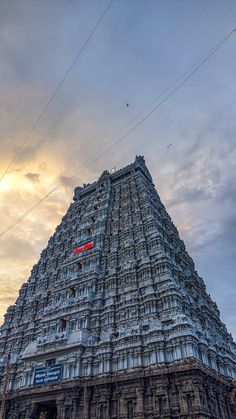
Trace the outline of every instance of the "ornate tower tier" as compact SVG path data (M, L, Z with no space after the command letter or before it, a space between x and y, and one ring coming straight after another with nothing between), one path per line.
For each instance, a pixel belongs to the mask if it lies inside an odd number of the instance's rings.
M209 418L236 418L235 404L236 346L221 319L219 310L206 291L205 284L199 276L179 234L156 191L143 157L136 157L134 163L113 173L104 171L97 182L76 188L73 202L33 268L29 279L21 288L16 303L8 308L0 337L0 395L2 418L15 419L96 419Z

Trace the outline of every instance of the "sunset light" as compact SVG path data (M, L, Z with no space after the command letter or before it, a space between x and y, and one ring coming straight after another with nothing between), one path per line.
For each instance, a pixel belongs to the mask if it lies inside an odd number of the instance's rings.
M235 282L236 260L236 109L235 56L236 34L236 1L150 0L31 1L1 0L0 5L0 272L0 419L90 419L201 418L232 419L236 417L236 295Z

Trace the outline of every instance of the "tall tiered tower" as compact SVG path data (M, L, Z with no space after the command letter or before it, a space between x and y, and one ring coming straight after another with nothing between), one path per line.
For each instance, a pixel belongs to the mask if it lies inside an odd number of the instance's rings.
M136 157L135 162L121 170L111 173L104 171L98 181L75 189L74 200L35 266L28 281L22 286L16 303L7 310L0 338L0 370L2 417L10 419L97 419L207 418L232 419L236 417L235 400L236 346L220 319L218 308L207 293L203 280L199 277L179 235L156 191L143 157Z

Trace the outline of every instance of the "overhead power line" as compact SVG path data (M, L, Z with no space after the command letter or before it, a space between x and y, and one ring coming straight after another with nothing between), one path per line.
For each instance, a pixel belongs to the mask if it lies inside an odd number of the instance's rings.
M146 120L159 108L171 97L190 79L205 62L209 60L212 55L225 43L236 30L235 28L227 35L213 48L208 51L201 59L197 61L197 65L190 67L191 71L183 73L185 76L178 77L179 83L173 82L165 91L170 90L170 86L177 85L169 93L142 118L124 134L120 137L89 163L86 166L85 164L90 160L91 156L83 163L84 167L80 170L74 171L75 173L67 178L64 182L57 186L56 186L45 195L30 208L27 211L5 230L0 233L0 238L12 229L19 223L28 215L41 203L53 193L71 180L77 176L90 166L101 158L108 152L123 141L129 135ZM125 128L123 127L117 132L120 132ZM117 133L111 137L112 138L117 135ZM137 116L132 119L133 120L137 118ZM130 123L128 122L125 127ZM148 106L143 109L147 109ZM158 98L161 96L159 94ZM92 156L95 154L93 152ZM107 141L110 142L110 139Z
M20 155L25 145L30 139L33 133L36 129L39 123L46 113L50 105L53 101L73 68L77 63L79 61L80 57L90 40L93 36L112 4L115 0L110 0L104 11L97 21L85 42L82 45L78 53L66 71L56 88L51 95L37 118L34 123L29 132L19 147L16 151L12 159L1 176L0 181L1 182L9 170Z

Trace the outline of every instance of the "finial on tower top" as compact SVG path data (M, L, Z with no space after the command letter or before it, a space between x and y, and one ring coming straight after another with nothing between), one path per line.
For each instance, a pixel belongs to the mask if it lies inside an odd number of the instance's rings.
M135 163L136 164L141 164L145 165L145 161L144 156L137 156L136 154Z
M101 180L109 177L110 175L108 171L109 170L104 170L100 177L99 176L99 180Z

